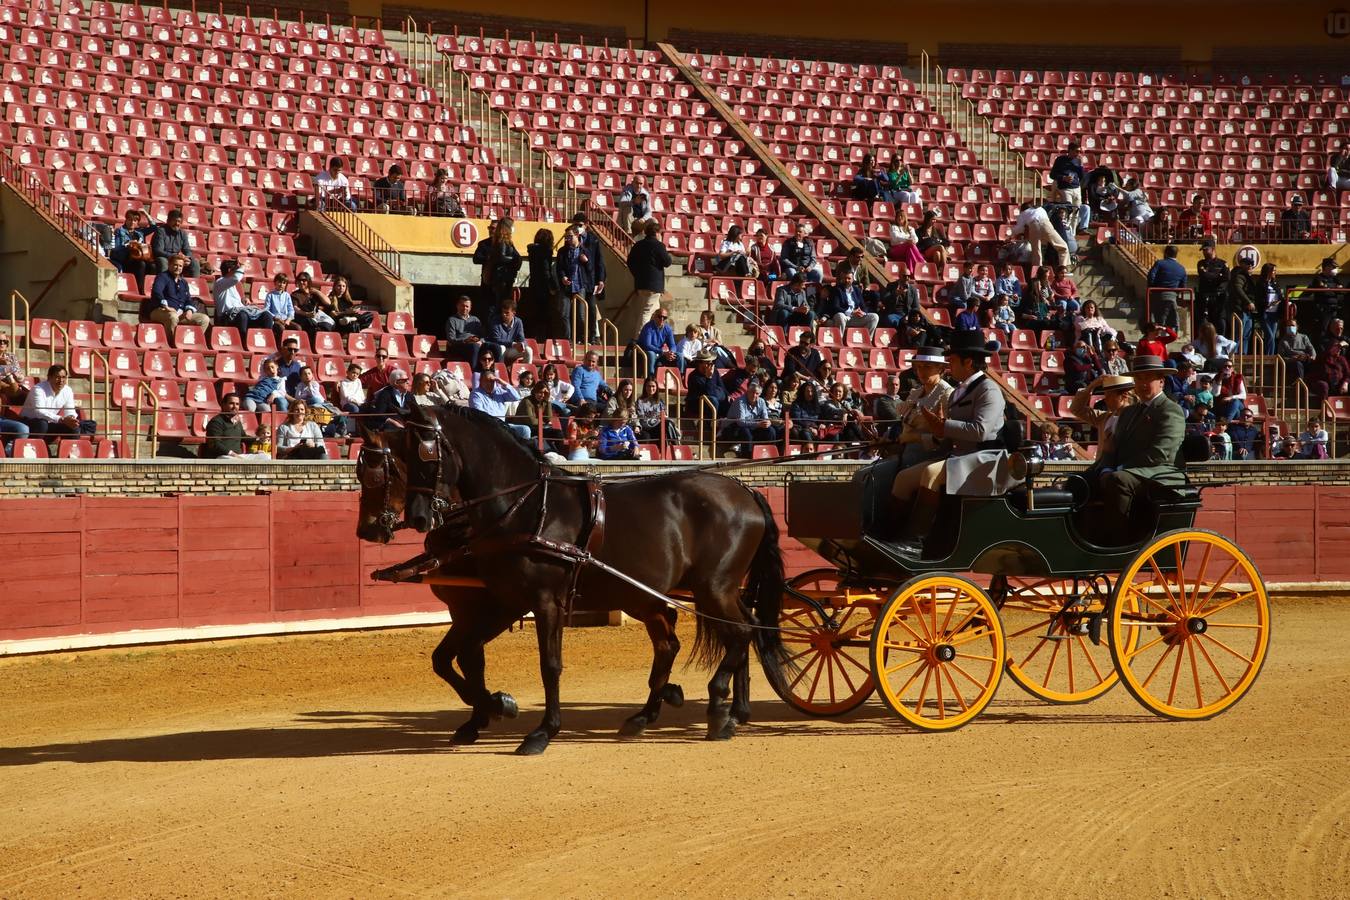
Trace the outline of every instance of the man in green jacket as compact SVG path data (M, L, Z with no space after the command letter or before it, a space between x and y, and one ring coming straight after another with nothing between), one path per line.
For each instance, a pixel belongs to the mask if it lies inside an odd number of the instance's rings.
M1157 356L1141 355L1136 358L1130 374L1134 379L1137 402L1122 411L1114 432L1113 446L1092 467L1106 510L1105 534L1121 543L1128 539L1128 531L1136 496L1149 481L1168 486L1184 486L1186 482L1182 468L1181 447L1185 430L1185 417L1179 405L1166 396L1163 389L1166 377L1177 371Z

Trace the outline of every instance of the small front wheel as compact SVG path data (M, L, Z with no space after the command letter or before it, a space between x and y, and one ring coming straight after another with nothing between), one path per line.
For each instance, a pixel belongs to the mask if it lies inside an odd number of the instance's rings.
M898 588L878 614L870 646L871 667L881 698L892 711L914 726L927 731L952 731L972 721L990 702L998 689L1006 658L1005 641L997 609L982 589L964 577L947 574L920 575Z
M788 586L820 603L833 618L833 624L826 621L815 608L789 594L784 596L779 622L782 640L795 670L778 694L785 703L804 714L823 717L844 715L864 703L874 691L875 685L867 664L869 640L880 598L870 590L843 587L835 569L817 569L799 574L788 582Z

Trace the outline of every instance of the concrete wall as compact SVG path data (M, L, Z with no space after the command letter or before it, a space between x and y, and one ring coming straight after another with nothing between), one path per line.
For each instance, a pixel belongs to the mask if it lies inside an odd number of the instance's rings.
M35 316L70 320L94 318L96 305L109 317L115 317L118 288L118 272L107 260L93 257L32 207L7 184L0 184L0 286L6 299L10 290L17 290L31 301L36 301L49 282L70 259L75 264L64 271L34 312ZM7 301L3 306L4 314L8 315Z
M317 258L336 263L339 271L346 275L354 287L353 293L363 293L367 301L385 311L413 311L413 289L410 282L392 277L361 248L348 238L323 216L311 210L303 210L299 217L299 231L313 240L314 252Z

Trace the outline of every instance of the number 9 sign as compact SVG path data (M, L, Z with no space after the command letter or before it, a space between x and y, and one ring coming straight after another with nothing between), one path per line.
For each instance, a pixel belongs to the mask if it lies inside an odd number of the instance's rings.
M454 246L461 248L475 247L479 240L478 230L474 223L468 220L458 220L452 225L451 236Z

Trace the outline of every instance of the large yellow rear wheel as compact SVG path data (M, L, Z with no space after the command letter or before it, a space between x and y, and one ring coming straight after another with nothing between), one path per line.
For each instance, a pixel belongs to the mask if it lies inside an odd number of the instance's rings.
M947 574L917 576L896 590L879 612L870 647L871 667L880 697L892 711L913 726L930 731L949 731L969 723L986 707L996 692L1004 667L1006 653L1003 634L997 610L982 589L964 577Z
M871 590L843 586L835 569L817 569L799 574L788 582L789 586L817 600L832 617L833 625L813 607L789 594L785 594L779 619L782 640L795 671L788 675L787 682L778 692L781 699L798 711L813 716L839 716L854 710L871 696L875 687L868 661L869 642L880 597Z
M1271 627L1268 596L1263 581L1251 560L1225 537L1209 531L1181 530L1164 534L1140 551L1122 574L1116 588L1109 619L1112 656L1123 683L1132 695L1156 714L1173 719L1206 719L1225 711L1245 695L1257 677L1267 654Z
M1088 579L1026 578L1012 577L1008 579L1006 596L1000 607L1008 651L1007 675L1023 689L1037 698L1056 704L1073 704L1089 701L1109 691L1118 681L1107 642L1093 643L1091 637L1092 623L1105 615L1106 602Z

